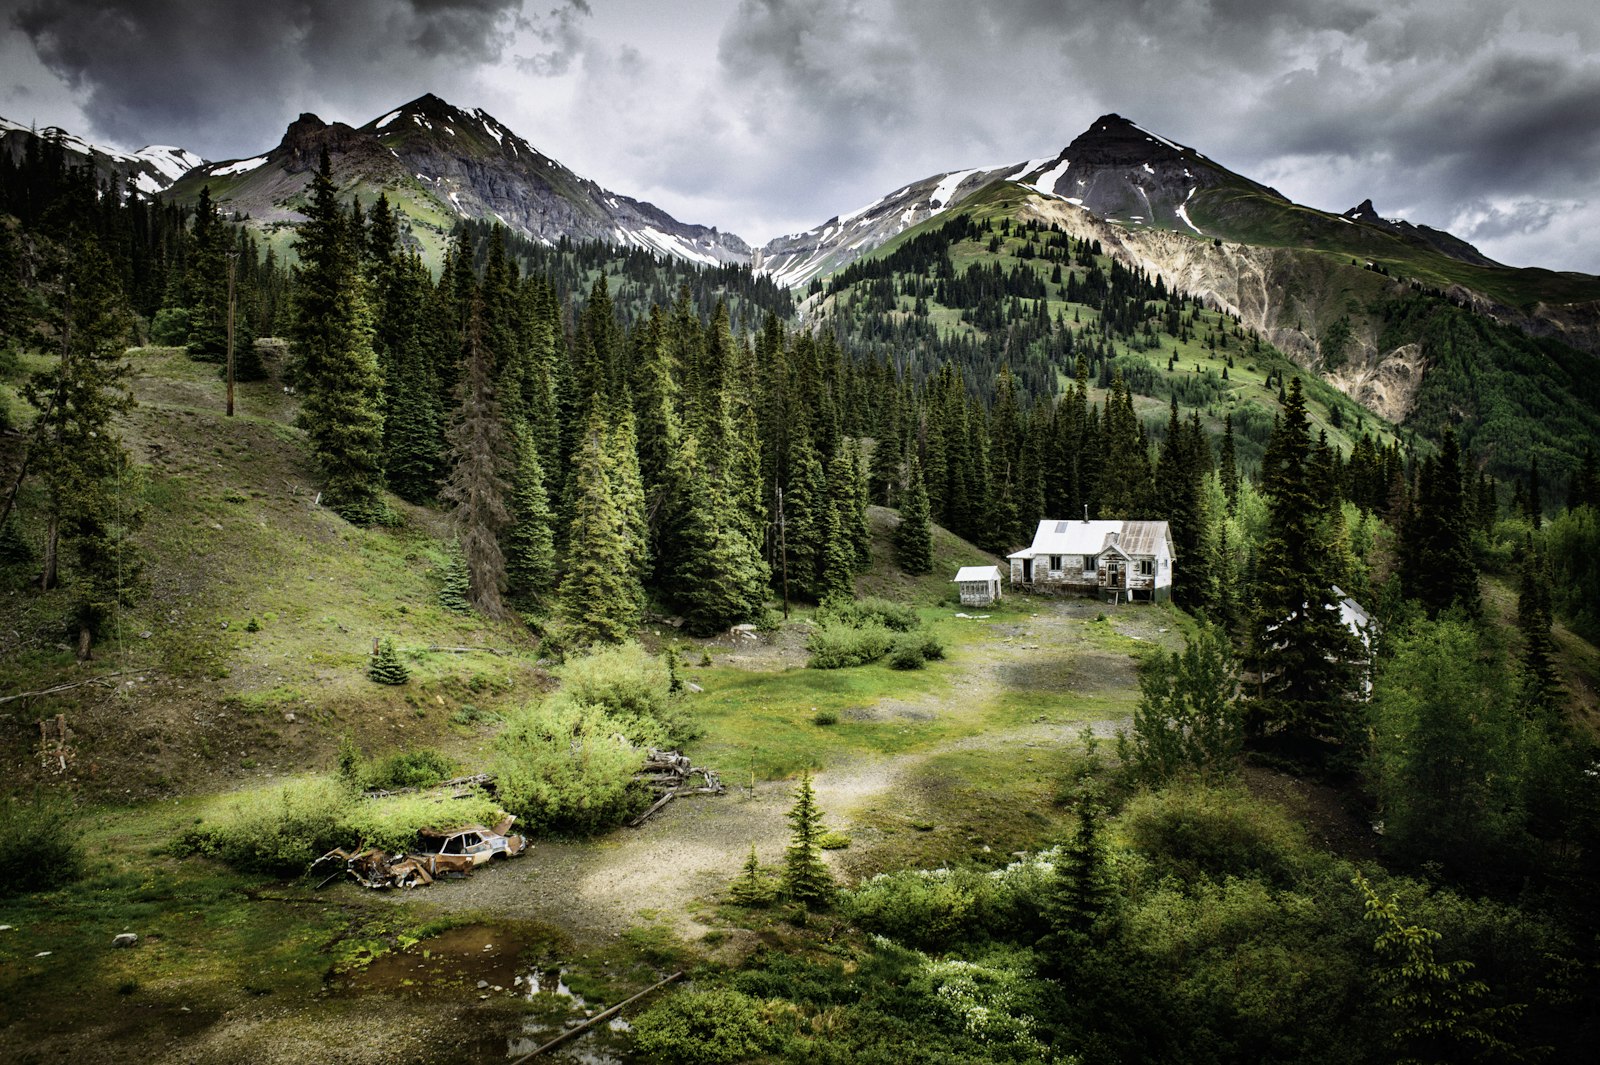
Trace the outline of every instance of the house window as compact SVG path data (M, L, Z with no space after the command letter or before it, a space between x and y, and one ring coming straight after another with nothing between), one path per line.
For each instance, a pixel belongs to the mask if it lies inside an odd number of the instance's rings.
M1092 573L1096 571L1096 562L1097 556L1093 555L1083 555L1083 569L1085 573Z
M1049 561L1049 566L1050 570L1059 572L1062 568L1062 556L1058 555L1051 555Z
M1154 561L1149 559L1139 560L1138 567L1138 573L1143 576L1149 576L1153 574L1154 570Z

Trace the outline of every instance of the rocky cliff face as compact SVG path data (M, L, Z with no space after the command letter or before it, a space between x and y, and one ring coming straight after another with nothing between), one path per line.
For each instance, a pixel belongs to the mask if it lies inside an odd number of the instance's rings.
M553 243L561 239L610 241L708 264L750 262L752 249L739 238L712 228L681 223L654 205L610 192L549 158L484 111L463 111L430 93L357 128L304 114L290 124L278 146L256 158L212 164L188 174L173 192L180 198L193 198L208 184L220 208L263 225L298 222L304 191L324 149L329 153L332 174L342 193L372 198L382 191L416 230L427 230L424 248L437 249L456 219L492 219L532 239Z

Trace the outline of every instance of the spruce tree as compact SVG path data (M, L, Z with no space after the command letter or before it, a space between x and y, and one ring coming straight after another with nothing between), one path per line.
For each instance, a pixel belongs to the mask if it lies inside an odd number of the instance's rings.
M933 569L933 547L927 494L924 487L920 463L913 460L911 467L910 482L900 513L901 520L894 533L897 563L904 572L911 574L927 574Z
M545 476L532 430L524 424L514 430L514 467L511 475L510 496L512 523L505 536L505 553L508 590L512 599L523 606L544 600L553 591L556 565L553 518L545 483Z
M818 600L853 599L856 553L851 527L856 518L854 470L845 458L842 443L829 472L826 495L824 499L820 567L817 586Z
M697 440L691 435L683 444L681 459L689 490L677 552L680 560L674 575L675 599L684 618L686 630L695 635L709 635L759 615L770 575L757 547L746 535L728 487L729 473L701 459Z
M379 684L395 686L404 685L409 680L409 670L396 650L390 637L385 636L380 641L371 658L368 669L369 678Z
M811 777L808 771L795 790L795 801L787 816L792 827L790 841L786 850L781 886L785 896L810 908L825 908L831 903L836 889L831 873L821 859L819 842L824 832L822 814L816 803Z
M388 518L383 504L381 378L372 344L373 332L371 312L351 236L335 196L326 149L311 184L311 194L295 244L301 262L296 271L295 318L292 334L296 376L306 394L299 419L307 433L333 508L350 522L364 523Z
M124 355L131 317L111 263L94 237L85 237L77 246L59 286L53 294L45 327L59 343L60 356L54 365L35 373L23 386L23 396L38 412L28 464L44 488L46 531L40 585L46 590L57 584L60 549L63 541L75 557L73 596L78 631L78 658L85 659L119 606L130 604L139 589L139 560L130 538L141 522L140 489L113 418L134 405L124 383L129 371Z
M1236 512L1239 489L1239 477L1237 468L1231 411L1225 414L1223 435L1220 447L1219 474L1227 502L1227 510L1230 515Z
M728 900L733 904L746 907L761 907L769 904L775 899L776 889L769 874L761 866L753 843L749 855L742 868L741 875L728 889Z
M1405 562L1402 574L1407 595L1420 601L1432 617L1456 605L1475 617L1481 610L1477 564L1472 542L1472 529L1466 507L1460 454L1454 432L1446 428L1438 455L1426 461L1422 467L1414 511L1404 528L1402 556Z
M1105 844L1101 837L1101 810L1087 786L1080 786L1075 802L1077 823L1070 841L1061 848L1054 872L1041 905L1048 930L1039 945L1048 967L1059 973L1070 972L1087 951L1106 936L1115 913L1117 893Z
M639 623L643 607L642 570L648 559L644 538L643 493L638 471L631 414L619 419L609 419L603 405L597 400L579 439L574 461L572 514L561 594L562 610L580 643L621 643L631 638Z
M1517 619L1523 642L1522 661L1524 697L1537 712L1547 712L1556 707L1561 688L1554 662L1555 646L1551 636L1552 615L1551 572L1543 553L1530 541L1524 549L1520 574Z
M1256 612L1252 628L1253 665L1260 674L1260 700L1252 720L1255 728L1279 727L1301 738L1349 738L1353 732L1354 705L1347 698L1355 686L1353 663L1359 652L1334 600L1329 564L1330 552L1324 536L1322 487L1313 480L1311 440L1300 379L1296 377L1287 387L1285 409L1269 443L1263 463L1263 488L1269 500L1269 522L1257 563L1254 592Z
M442 586L438 597L440 605L453 612L465 614L471 611L468 595L470 588L470 578L465 556L458 542L452 542L447 555L445 566L442 572Z

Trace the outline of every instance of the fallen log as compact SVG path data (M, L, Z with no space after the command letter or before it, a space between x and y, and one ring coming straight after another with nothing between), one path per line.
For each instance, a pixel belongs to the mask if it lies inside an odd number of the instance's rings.
M480 646L427 646L419 650L432 653L456 653L461 654L481 652L503 657L509 657L515 654L514 650Z
M151 672L146 669L134 669L104 674L84 680L55 686L50 688L26 692L0 697L0 704L33 697L53 694L92 684L102 683L111 679L135 673Z

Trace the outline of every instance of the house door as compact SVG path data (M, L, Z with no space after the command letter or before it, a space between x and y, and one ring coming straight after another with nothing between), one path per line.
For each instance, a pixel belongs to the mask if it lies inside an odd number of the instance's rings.
M1110 588L1124 588L1124 564L1120 561L1108 561L1107 568L1106 586Z
M1023 583L1031 583L1033 579L1033 560L1029 558L1022 560Z

